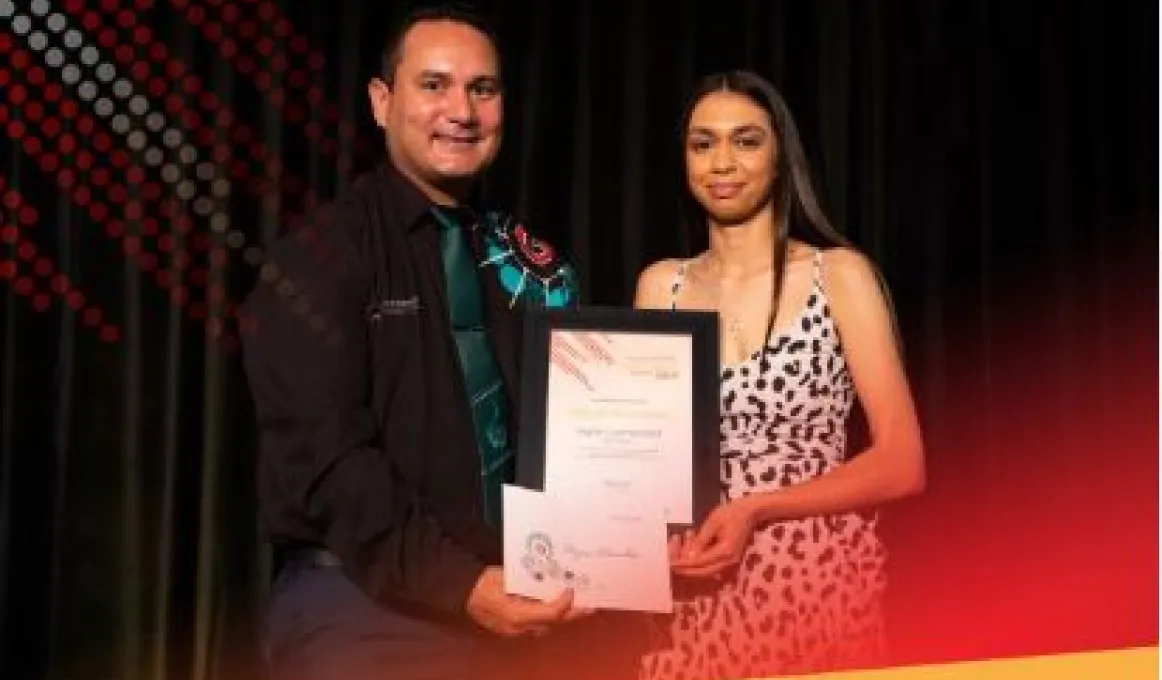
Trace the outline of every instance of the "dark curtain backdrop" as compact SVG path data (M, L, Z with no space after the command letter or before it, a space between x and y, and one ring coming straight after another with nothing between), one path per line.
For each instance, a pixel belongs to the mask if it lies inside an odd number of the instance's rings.
M616 4L496 1L509 89L507 138L490 189L576 257L592 303L627 304L639 268L656 258L694 252L706 237L679 224L677 123L685 90L699 74L732 67L755 68L778 84L794 111L832 220L881 265L893 291L929 448L930 489L886 511L884 533L893 551L891 612L900 662L1157 643L1157 9L1154 3L769 1L656 3L628 0ZM263 246L304 210L373 161L381 147L365 108L364 86L396 3L197 0L0 0L0 297L3 301L3 406L0 446L0 676L10 679L251 678L255 606L261 605L268 566L254 530L254 427L235 339L243 331L234 307L259 275Z

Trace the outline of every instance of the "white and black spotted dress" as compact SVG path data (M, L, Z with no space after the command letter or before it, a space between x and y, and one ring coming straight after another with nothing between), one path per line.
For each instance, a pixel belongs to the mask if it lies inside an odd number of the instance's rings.
M641 680L718 680L873 666L882 662L884 630L881 611L886 553L875 534L875 517L856 512L771 523L760 527L737 570L728 574L715 592L677 601L665 649L654 650L642 659ZM815 252L812 291L803 311L787 329L773 335L767 345L744 361L721 369L721 481L724 500L796 484L822 475L844 459L845 424L856 396L821 281L822 253ZM675 300L686 276L684 262L672 287Z

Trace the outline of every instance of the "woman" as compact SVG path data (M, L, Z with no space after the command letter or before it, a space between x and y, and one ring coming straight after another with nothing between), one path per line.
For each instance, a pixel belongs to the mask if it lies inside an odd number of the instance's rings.
M641 678L735 678L872 666L883 660L883 625L881 617L885 553L875 534L874 506L919 492L925 483L921 435L898 349L889 301L874 267L830 227L817 203L794 122L779 93L758 75L738 71L708 77L699 87L683 120L684 152L689 205L709 230L709 249L689 260L663 260L640 273L634 306L645 308L717 310L721 321L721 502L694 534L672 542L674 574L690 579L716 579L717 586L677 603L666 647L643 658ZM855 456L845 458L845 423L857 397L867 416L872 444Z

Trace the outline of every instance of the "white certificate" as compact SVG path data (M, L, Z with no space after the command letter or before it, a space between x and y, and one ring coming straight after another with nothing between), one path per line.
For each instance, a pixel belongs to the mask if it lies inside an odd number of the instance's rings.
M506 582L512 592L547 600L572 584L580 605L608 609L671 611L670 576L666 539L669 530L698 525L718 498L719 381L717 316L711 313L587 307L573 310L532 310L528 312L522 363L521 413L517 460L517 489L506 490L504 498L504 539Z
M558 329L551 331L545 422L545 448L544 491L595 504L631 500L638 507L657 506L668 524L693 524L692 463L693 398L691 336L683 334L598 332Z
M548 493L507 485L503 488L505 585L508 593L545 601L555 599L566 589L573 589L575 607L669 613L673 608L665 523L660 514L632 506L614 504L604 507L588 508L581 512L564 498Z

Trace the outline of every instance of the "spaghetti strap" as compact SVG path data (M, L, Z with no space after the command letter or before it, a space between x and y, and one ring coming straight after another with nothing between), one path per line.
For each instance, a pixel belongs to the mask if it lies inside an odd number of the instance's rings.
M823 249L817 247L813 255L812 274L812 283L815 288L822 290L823 288L822 277L823 255Z
M673 280L670 289L670 308L672 312L677 309L677 296L684 282L686 273L687 261L684 260L679 263Z

